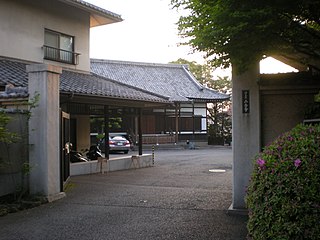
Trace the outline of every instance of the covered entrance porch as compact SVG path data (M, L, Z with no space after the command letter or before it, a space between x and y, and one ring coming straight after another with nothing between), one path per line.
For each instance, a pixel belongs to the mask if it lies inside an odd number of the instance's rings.
M139 155L142 155L143 133L143 126L147 124L143 116L143 109L168 105L168 102L162 103L153 103L141 101L135 101L123 99L117 99L116 101L106 98L100 98L88 96L86 97L79 97L75 96L71 99L64 95L61 95L61 110L70 114L70 141L73 145L73 149L80 152L90 148L90 146L98 144L103 139L106 144L105 151L105 157L109 159L110 150L108 146L110 136L127 134L127 139L134 135L134 142L138 151Z
M71 72L63 70L59 67L42 64L27 65L29 99L38 99L36 107L32 109L29 124L29 141L30 145L29 158L30 165L34 167L30 170L30 181L29 185L31 194L41 194L47 197L48 201L52 201L60 198L64 196L63 190L61 186L69 177L68 168L69 164L68 157L62 157L66 153L68 155L67 146L74 141L73 147L77 150L90 148L90 118L98 116L104 118L104 137L107 144L109 137L109 123L111 118L121 109L125 114L134 118L139 136L139 149L138 156L142 156L142 133L141 129L142 121L142 109L149 108L171 104L166 98L157 96L151 93L131 88L126 85L113 82L90 74ZM60 133L61 121L60 110L68 117L65 122L64 128ZM106 149L105 158L109 159L108 146ZM71 137L61 138L61 132ZM25 71L22 65L21 72Z

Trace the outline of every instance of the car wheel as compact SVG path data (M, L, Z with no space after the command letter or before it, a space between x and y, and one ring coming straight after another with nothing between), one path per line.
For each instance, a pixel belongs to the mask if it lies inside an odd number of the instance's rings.
M123 152L125 153L123 154L128 154L128 150L127 150Z

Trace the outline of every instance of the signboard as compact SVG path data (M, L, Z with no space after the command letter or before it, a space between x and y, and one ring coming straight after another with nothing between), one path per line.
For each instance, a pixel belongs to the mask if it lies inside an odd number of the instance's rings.
M242 90L242 111L244 114L249 113L250 113L250 95L249 90Z

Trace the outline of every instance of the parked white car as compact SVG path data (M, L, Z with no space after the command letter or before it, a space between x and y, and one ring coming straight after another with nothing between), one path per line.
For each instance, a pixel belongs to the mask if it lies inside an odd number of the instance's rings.
M122 136L116 136L112 137L109 137L109 149L110 153L115 152L123 152L126 154L128 153L131 148L131 144L129 140ZM105 152L105 148L106 148L104 139L102 139L99 145L100 145L101 151L104 152Z

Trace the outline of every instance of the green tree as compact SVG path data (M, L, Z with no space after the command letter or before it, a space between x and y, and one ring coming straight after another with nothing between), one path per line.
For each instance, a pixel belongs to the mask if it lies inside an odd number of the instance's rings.
M214 80L209 82L207 86L220 92L228 94L231 94L232 88L232 83L229 77L218 77L219 78L215 79Z
M91 133L104 133L104 131L105 119L101 117L94 117L90 119L90 123ZM122 118L120 117L116 117L112 118L109 118L109 127L110 131L118 131L122 129Z
M187 10L187 15L179 18L178 27L180 33L186 40L183 44L189 45L196 51L200 51L204 52L212 65L215 66L229 67L232 63L236 63L242 71L252 62L262 59L264 55L285 54L289 56L299 56L300 60L306 62L311 62L320 58L320 1L316 0L286 0L256 1L246 0L242 1L232 0L171 0L172 6L175 8Z
M9 150L8 150L10 145L18 140L18 135L9 131L8 127L7 127L11 119L4 111L0 111L0 144L4 144L6 146L5 149L8 152L2 154L0 157L0 169L7 167L10 165L7 161L4 160L4 155L9 154Z
M28 176L32 168L33 167L29 164L28 153L28 125L31 115L31 110L37 107L40 98L40 94L36 93L34 97L28 101L22 102L20 106L25 106L28 110L11 109L8 111L2 106L0 109L0 146L1 150L4 150L0 156L0 174L4 172L7 174L11 174L13 183L16 187L16 192L13 193L14 200L21 201L22 197L26 196L28 192ZM16 179L13 174L18 172L21 173L21 177L20 182L16 182ZM19 118L11 117L9 115L10 112L21 115ZM9 125L15 125L15 129L14 127ZM19 151L15 151L18 147ZM12 149L13 146L16 149Z
M170 63L177 64L183 64L188 65L190 71L200 83L207 86L210 85L210 82L213 81L212 73L212 69L213 70L211 66L207 64L198 64L198 63L194 61L190 61L180 58L178 60L170 62Z
M231 91L231 82L229 78L227 77L219 77L216 79L214 79L213 74L214 68L209 64L198 64L198 63L194 61L190 61L180 58L178 60L170 62L170 63L177 64L183 64L188 65L188 67L190 71L200 83L207 87L208 87L223 93L230 93Z
M15 141L17 137L16 134L12 133L8 130L7 126L10 120L10 118L5 112L1 111L0 112L0 141L1 143L5 143L9 144Z
M232 134L232 128L231 105L231 99L224 101L217 101L213 103L208 105L208 113L209 123L210 123L208 127L209 131L209 143L215 144L220 143L222 144L231 142ZM207 86L218 91L224 93L232 95L232 84L231 80L227 77L217 77L219 78L209 82L211 83ZM218 142L214 139L221 139Z

